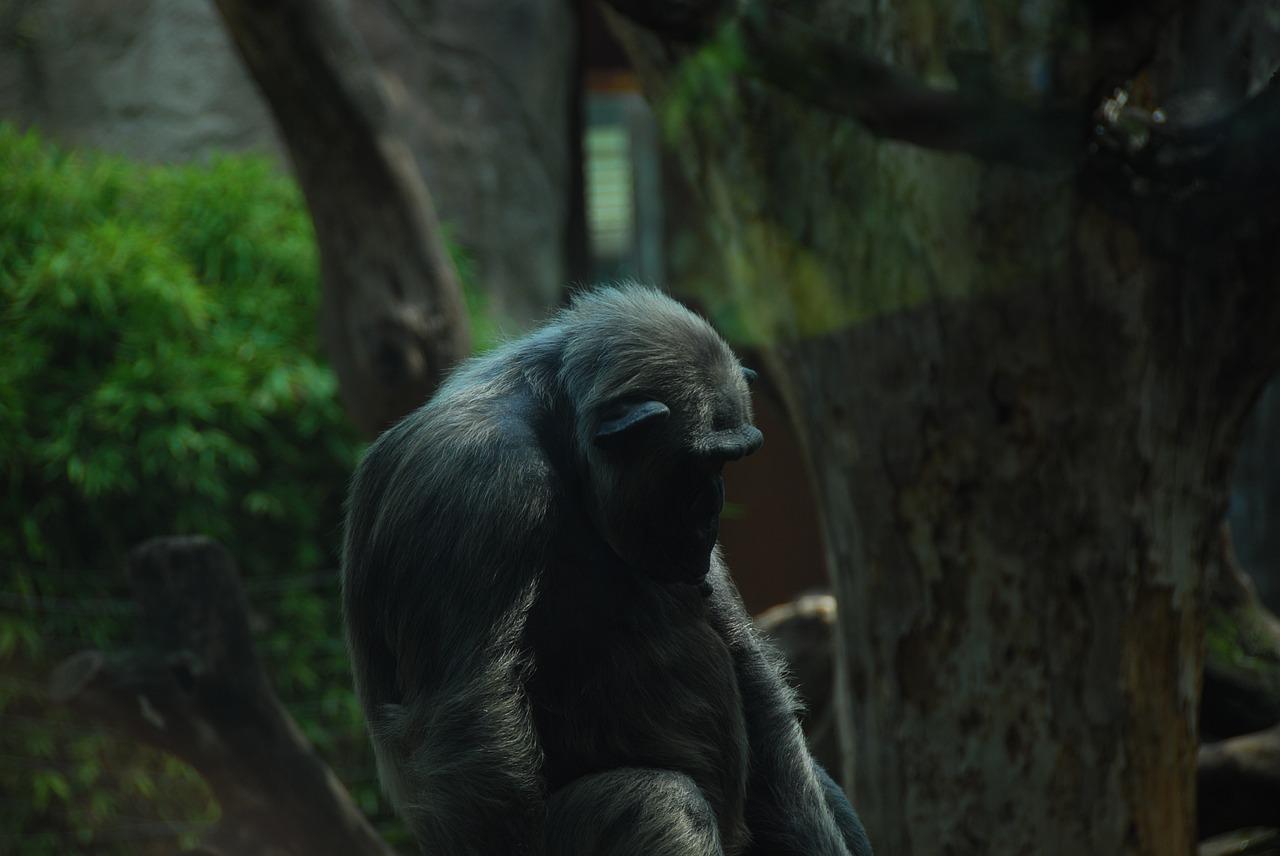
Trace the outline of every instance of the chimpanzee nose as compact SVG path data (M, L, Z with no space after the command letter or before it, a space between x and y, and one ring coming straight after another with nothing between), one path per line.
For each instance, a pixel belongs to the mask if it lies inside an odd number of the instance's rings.
M709 458L724 462L735 461L753 453L760 448L763 442L763 433L753 425L746 424L733 428L712 432L702 444L702 453Z

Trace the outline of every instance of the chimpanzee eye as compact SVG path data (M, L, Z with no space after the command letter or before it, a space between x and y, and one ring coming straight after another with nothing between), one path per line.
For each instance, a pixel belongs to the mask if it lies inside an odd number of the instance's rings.
M742 374L748 386L752 385L758 377L758 372L744 366L742 369Z

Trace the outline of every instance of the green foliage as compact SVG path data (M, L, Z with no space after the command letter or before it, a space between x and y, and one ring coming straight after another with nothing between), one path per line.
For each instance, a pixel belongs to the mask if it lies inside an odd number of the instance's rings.
M336 380L319 353L316 334L319 292L314 236L297 188L267 160L229 156L200 167L145 167L110 157L62 152L34 136L0 128L0 568L0 754L20 761L0 765L0 850L7 852L171 852L217 814L200 780L187 768L42 704L40 689L53 662L77 649L127 644L132 609L123 587L123 559L129 548L156 534L202 533L223 541L242 565L262 652L278 692L366 810L381 811L339 630L336 571L342 493L361 446L336 401ZM469 294L468 306L482 312L482 301Z
M669 143L684 139L692 129L705 131L717 129L741 108L739 89L741 85L739 76L749 63L738 22L730 21L719 28L713 37L702 44L676 67L667 96L659 106L659 119L664 135Z
M224 541L252 571L314 566L323 557L321 536L336 523L336 500L358 448L335 398L335 381L318 354L314 334L317 303L315 244L295 190L263 161L227 158L207 168L140 168L121 161L65 155L44 147L35 137L6 131L0 142L0 292L5 334L0 341L0 457L9 489L3 499L5 520L22 521L17 531L0 531L0 555L42 566L72 569L117 564L127 548L156 533L202 532Z
M1211 605L1206 622L1206 642L1208 658L1222 668L1228 668L1254 676L1254 683L1273 683L1279 666L1276 630L1269 612L1255 605L1247 604L1228 608Z

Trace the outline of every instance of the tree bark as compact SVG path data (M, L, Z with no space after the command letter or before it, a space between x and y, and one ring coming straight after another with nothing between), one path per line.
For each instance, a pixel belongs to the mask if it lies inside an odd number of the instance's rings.
M616 24L719 236L726 281L702 301L711 308L753 307L737 329L765 343L805 442L819 491L825 542L840 610L838 656L846 783L878 851L895 854L1188 854L1194 852L1197 720L1205 620L1205 574L1225 508L1229 464L1244 413L1277 364L1276 175L1260 155L1277 117L1264 76L1236 74L1212 93L1213 118L1191 131L1202 35L1191 12L1170 25L1164 4L1142 4L1149 20L1128 61L1141 86L1087 107L1091 93L1113 92L1134 15L1052 2L1027 15L1011 7L887 8L817 0L790 6L807 25L772 36L817 39L813 45L781 45L780 55L827 57L832 43L847 45L857 77L824 81L846 110L815 98L815 75L791 78L755 63L751 13L700 47L684 47L615 14ZM982 136L985 112L960 109L985 93L1057 122L1061 105L1075 106L1074 132L1046 153L1051 169L1026 170L1025 145L1045 131L1013 120ZM913 99L904 113L864 87L884 84ZM946 155L878 139L878 134L952 152ZM912 82L924 75L953 82L939 90ZM931 136L928 111L936 109L945 132ZM885 73L882 56L904 66Z
M86 651L69 658L56 668L50 683L51 699L186 760L203 776L221 806L221 821L202 844L203 852L222 854L331 854L335 856L390 856L393 851L383 842L277 700L255 652L249 628L246 601L232 559L221 546L204 538L160 538L145 543L130 554L130 581L141 610L138 648L120 653Z
M1187 853L1194 841L1194 767L1203 627L1202 573L1225 498L1231 424L1206 383L1194 397L1178 393L1183 378L1195 379L1194 365L1156 367L1158 345L1128 339L1141 322L1077 300L1079 291L1049 293L1030 288L900 316L851 335L792 345L784 353L809 370L795 379L829 518L844 524L826 528L837 587L856 728L857 794L881 845L891 852L1020 852ZM966 356L962 342L981 343L992 350Z
M342 398L350 417L365 435L373 436L427 399L447 369L470 352L468 325L457 276L444 244L431 198L398 128L393 104L355 31L332 0L217 0L217 5L237 47L274 114L289 151L315 225L323 280L322 336L339 379Z

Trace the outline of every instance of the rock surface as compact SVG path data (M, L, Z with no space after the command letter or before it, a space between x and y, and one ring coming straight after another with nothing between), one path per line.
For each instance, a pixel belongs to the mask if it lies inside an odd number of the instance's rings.
M511 333L532 323L557 302L563 286L569 161L568 144L574 21L572 6L563 0L364 0L347 7L403 110L406 134L451 238L463 247L472 265L472 275ZM63 143L105 150L152 162L194 161L217 151L266 151L286 162L269 114L229 40L211 2L199 0L17 0L0 6L0 120L37 127Z

